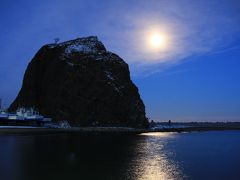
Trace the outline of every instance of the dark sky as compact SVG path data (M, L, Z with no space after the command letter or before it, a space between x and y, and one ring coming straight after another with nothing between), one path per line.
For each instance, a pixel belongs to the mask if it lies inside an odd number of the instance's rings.
M24 73L29 62L41 46L48 43L52 43L55 37L59 37L62 41L92 35L96 35L104 43L108 50L116 53L124 59L130 66L132 78L139 88L142 97L145 103L148 116L156 120L195 121L240 121L240 2L236 0L203 0L199 1L181 0L173 0L169 1L163 0L87 0L33 0L0 0L0 7L0 96L3 100L6 108L16 96L21 86ZM158 33L164 37L166 41L165 46L155 50L148 41L153 33Z

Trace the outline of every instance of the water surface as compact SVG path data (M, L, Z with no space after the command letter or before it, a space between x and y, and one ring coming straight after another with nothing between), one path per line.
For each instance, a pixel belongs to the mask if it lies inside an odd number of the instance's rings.
M210 132L174 133L149 133L138 135L107 134L92 134L70 135L65 134L51 135L13 136L0 136L0 180L25 180L42 179L46 180L79 179L101 179L105 180L112 179L156 180L163 179L197 179L201 180L224 179L229 180L240 179L240 131L214 131Z

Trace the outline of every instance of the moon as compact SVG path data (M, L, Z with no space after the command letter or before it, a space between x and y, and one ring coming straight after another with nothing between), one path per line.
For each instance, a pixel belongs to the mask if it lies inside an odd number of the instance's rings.
M164 62L165 60L164 58L168 56L175 48L174 39L174 34L173 34L171 29L166 25L160 25L144 24L142 27L144 28L139 28L138 32L135 33L137 34L133 34L134 39L133 43L135 44L136 49L142 50L140 54L139 52L139 58L144 57L145 57L145 61L153 63L159 61L159 59L163 59Z
M151 48L151 49L156 50L161 50L165 49L166 45L166 36L162 34L158 33L152 33L151 35L150 33L149 40L149 44Z

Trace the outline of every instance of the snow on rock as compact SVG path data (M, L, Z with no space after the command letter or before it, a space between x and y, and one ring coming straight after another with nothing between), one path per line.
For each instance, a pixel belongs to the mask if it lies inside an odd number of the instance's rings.
M104 71L108 79L112 80L116 80L115 79L112 75L112 73L108 71Z
M106 83L113 87L116 92L121 93L120 89L113 83L112 82L108 82Z
M65 42L59 44L59 46L64 47L65 49L64 53L67 55L74 53L83 53L87 54L96 53L101 54L102 50L103 51L105 52L106 50L103 44L99 41L98 42L98 38L94 36L89 36L91 37L81 38L80 38L73 40Z
M74 64L70 62L67 62L68 65L72 67L74 66Z
M116 92L121 93L121 90L124 89L124 86L121 86L117 85L113 82L109 82L111 81L107 82L109 85L113 87ZM113 77L113 75L110 71L106 71L105 69L104 73L105 71L106 76L109 80L113 81L117 80Z
M98 57L94 60L102 60L104 58L102 57Z
M70 45L65 49L65 53L68 54L70 54L74 52L90 53L97 51L93 48L95 47L86 46L88 45L76 44L72 44L74 45Z
M50 44L49 43L48 48L52 49L56 47L58 45L56 44Z

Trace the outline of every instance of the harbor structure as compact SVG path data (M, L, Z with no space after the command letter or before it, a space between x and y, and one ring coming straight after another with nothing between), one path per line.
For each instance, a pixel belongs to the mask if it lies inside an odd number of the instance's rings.
M46 124L51 122L52 120L51 118L47 118L42 115L40 115L38 111L34 110L34 108L29 108L21 107L20 109L19 107L15 113L8 113L6 110L0 109L0 125L20 126L43 126Z

